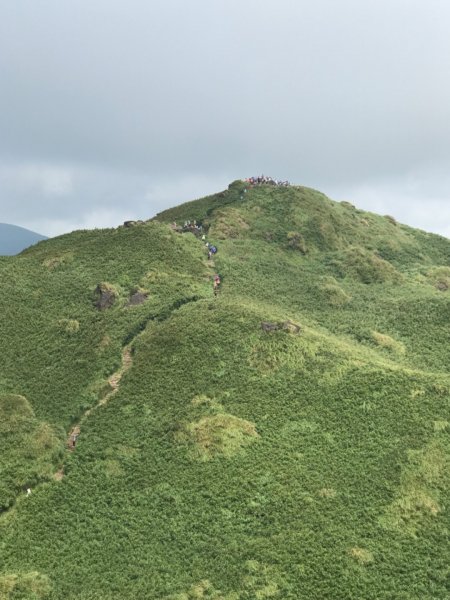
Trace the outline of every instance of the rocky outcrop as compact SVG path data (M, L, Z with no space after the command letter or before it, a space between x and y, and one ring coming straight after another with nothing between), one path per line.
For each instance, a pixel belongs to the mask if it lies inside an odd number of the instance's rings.
M274 323L265 321L261 322L261 327L263 331L267 332L271 332L275 331L280 330L288 331L290 333L299 334L301 330L300 326L289 320L282 322L276 322Z
M98 310L105 310L112 307L117 297L117 292L111 284L103 282L97 285L94 293L95 297L94 304Z
M137 291L131 295L128 301L126 306L130 307L131 306L136 306L141 304L145 302L145 301L148 297L148 293L147 292Z
M143 224L145 222L141 220L128 220L123 223L123 226L127 228L132 227Z

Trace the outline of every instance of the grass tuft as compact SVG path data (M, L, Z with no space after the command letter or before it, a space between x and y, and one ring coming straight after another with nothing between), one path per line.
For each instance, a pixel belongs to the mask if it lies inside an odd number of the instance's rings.
M372 339L378 347L383 348L389 351L398 355L405 354L405 347L403 343L396 340L390 336L376 331L372 331Z
M215 415L202 417L197 421L186 424L176 435L177 441L187 443L191 446L193 455L204 460L209 460L217 456L232 457L246 447L254 442L258 437L255 424L248 421L229 414L224 413Z
M354 246L343 250L330 264L336 269L338 276L342 278L350 275L359 280L365 284L369 284L391 282L399 283L402 279L401 275L391 263L372 252L361 247Z
M327 302L330 306L337 307L341 307L347 305L351 300L351 296L344 291L339 285L337 281L332 277L326 277L323 282L320 288L324 293Z
M51 480L54 472L61 459L63 450L62 440L48 423L40 421L36 418L30 404L23 396L13 395L0 396L0 454L2 458L0 465L0 511L12 505L16 496L26 488L35 485L39 482Z
M439 266L428 270L426 276L428 280L434 287L440 291L444 292L450 289L450 267L443 266Z
M74 259L74 253L69 251L62 254L58 256L52 256L45 259L42 264L51 271L56 269L61 266L70 264Z
M366 565L374 562L374 557L372 553L366 549L359 547L354 547L349 550L349 555L361 565Z
M302 234L296 231L291 231L287 233L288 247L299 251L303 254L306 254L308 250L306 244L305 240Z
M61 331L70 335L76 334L79 330L80 328L80 324L78 320L72 319L61 319L58 321L58 325Z
M415 535L419 526L426 521L427 517L436 517L441 511L439 500L439 490L444 480L448 478L449 457L441 441L436 437L423 450L411 450L408 457L409 462L401 477L400 487L396 498L387 509L385 515L380 521L387 528L405 530L408 534Z
M47 576L35 571L17 574L8 574L0 575L0 600L39 600L47 598L51 591L52 587L49 579Z
M320 497L325 498L331 499L336 497L336 490L333 488L321 488L318 493Z
M435 433L436 432L441 432L445 431L449 428L450 424L449 420L435 420L433 424Z

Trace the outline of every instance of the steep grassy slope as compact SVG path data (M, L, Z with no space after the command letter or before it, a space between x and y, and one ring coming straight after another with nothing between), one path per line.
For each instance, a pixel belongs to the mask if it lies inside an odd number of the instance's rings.
M0 395L18 394L25 397L39 421L51 426L63 446L69 426L74 423L109 390L108 378L120 365L122 349L150 320L161 318L174 307L209 292L208 273L202 252L194 241L178 236L156 224L148 224L132 229L122 229L99 232L79 232L53 240L24 253L18 257L1 260L0 335L3 342L1 362ZM100 290L110 288L114 302L109 309L99 310L97 306ZM21 471L22 476L17 478L15 490L36 482L36 478ZM0 507L5 508L13 501L14 489L7 494L4 488L0 500ZM128 305L133 294L139 292L149 295L141 305ZM10 420L16 419L15 411L9 410Z
M129 229L76 233L49 242L1 264L3 278L10 282L2 291L2 404L8 436L5 495L14 506L0 515L0 598L107 599L375 599L447 599L447 550L449 520L445 502L449 487L449 291L450 242L332 201L307 188L246 188L238 181L225 192L160 214L157 221ZM200 220L219 249L214 265L205 260L205 246L190 233L176 235L164 222ZM81 433L74 452L64 450L65 437L81 416ZM116 299L111 308L96 309L99 284ZM215 269L222 273L222 289L215 299L210 278ZM126 306L135 291L150 294L141 305ZM44 428L49 440L31 449L38 429ZM125 347L131 362L121 368L121 355ZM114 372L123 375L114 393ZM20 491L26 485L34 486L30 497Z
M245 184L236 181L224 195L215 197L216 209L211 199L203 214L196 215L209 229L209 236L220 248L216 263L223 276L227 297L234 296L298 312L307 321L380 350L384 356L397 350L396 359L412 366L446 370L450 362L449 296L447 292L450 288L450 242L444 238L398 224L390 217L382 217L356 209L349 204L333 202L318 192L304 188L281 188L265 187L249 188L244 195ZM183 220L186 214L185 205L157 216L163 221ZM389 335L399 342L387 348L373 332Z

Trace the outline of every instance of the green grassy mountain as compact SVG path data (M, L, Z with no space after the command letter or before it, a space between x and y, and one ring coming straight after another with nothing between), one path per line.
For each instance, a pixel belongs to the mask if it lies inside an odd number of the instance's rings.
M152 600L359 599L443 600L448 598L448 537L450 353L450 240L396 223L392 217L373 215L304 187L250 187L238 180L225 191L166 211L147 223L101 231L80 231L41 243L17 256L0 258L0 334L2 341L0 385L0 599ZM189 220L201 222L208 241L217 246L219 252L209 261L204 240L173 226ZM212 282L215 273L221 273L220 292L214 296Z
M47 239L46 237L34 232L18 226L0 223L0 255L13 255L18 253L30 246L40 241Z

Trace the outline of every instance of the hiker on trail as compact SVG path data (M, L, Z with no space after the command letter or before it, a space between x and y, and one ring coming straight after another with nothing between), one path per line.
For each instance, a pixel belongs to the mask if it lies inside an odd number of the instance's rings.
M213 287L214 295L217 295L221 281L220 276L221 275L217 274L215 275L214 276L213 283Z
M203 234L201 239L203 240L201 241L205 241L206 240L206 236L207 235Z

